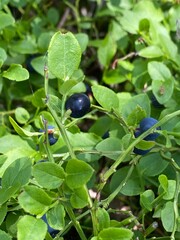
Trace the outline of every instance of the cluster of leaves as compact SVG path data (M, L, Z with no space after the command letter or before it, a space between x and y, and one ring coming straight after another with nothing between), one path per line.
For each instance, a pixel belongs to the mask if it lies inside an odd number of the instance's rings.
M179 211L180 175L179 151L180 139L180 86L179 27L180 6L177 1L124 0L110 1L76 1L72 3L66 0L53 2L37 0L26 0L13 1L4 0L0 4L0 127L0 238L4 240L32 240L71 239L72 231L76 229L77 237L73 235L73 239L90 240L122 239L126 240L135 239L176 239L180 236ZM88 93L91 101L90 111L81 118L72 118L70 111L65 109L66 100L74 93ZM152 117L160 121L136 138L133 133L139 128L139 123L146 117ZM53 126L53 133L58 140L49 145L48 126ZM161 134L156 141L147 141L143 138L156 131ZM134 153L134 147L143 150L152 149L142 156ZM48 225L59 232L55 236L51 235L48 231ZM48 224L41 218L46 214Z

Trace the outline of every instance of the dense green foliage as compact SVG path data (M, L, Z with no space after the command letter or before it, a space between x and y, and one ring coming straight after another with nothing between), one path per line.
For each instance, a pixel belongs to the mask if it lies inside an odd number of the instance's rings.
M180 158L180 5L178 0L110 0L106 1L94 0L84 1L0 0L0 175L0 239L5 240L72 240L111 240L180 239Z

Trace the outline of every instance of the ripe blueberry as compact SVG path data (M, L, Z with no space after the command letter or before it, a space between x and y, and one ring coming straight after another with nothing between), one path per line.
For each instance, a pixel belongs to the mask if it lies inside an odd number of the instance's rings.
M140 155L144 155L148 153L151 149L144 150L140 149L139 149L135 147L133 151L134 153ZM140 130L136 130L134 133L135 138L139 137L141 134Z
M105 139L109 137L109 131L106 131L102 137L102 139Z
M71 114L70 116L74 118L78 118L82 117L89 112L90 108L90 101L87 95L82 93L78 93L71 95L67 100L65 104L65 108L66 110L70 109L71 110Z
M144 118L140 123L140 132L143 133L153 126L159 121L151 117L146 117L148 118ZM149 141L154 141L159 135L159 133L152 133L150 134L143 139ZM159 130L162 128L159 127L155 129Z
M53 145L57 142L58 138L54 136L54 126L49 125L47 128L48 134L48 138L50 146L51 145ZM44 130L40 129L40 132L46 132Z
M165 106L159 103L154 95L152 95L150 99L151 99L151 101L152 105L156 108L162 108Z
M47 221L46 215L44 214L41 219L47 224L48 230L48 231L52 237L55 237L56 235L59 231L54 229L51 227L50 226Z

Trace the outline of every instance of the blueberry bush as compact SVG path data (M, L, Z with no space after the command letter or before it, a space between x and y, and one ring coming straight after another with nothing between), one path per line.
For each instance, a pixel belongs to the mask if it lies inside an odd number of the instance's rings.
M180 63L180 0L110 0L106 1L94 0L55 1L41 0L0 0L0 239L5 240L110 240L180 239Z

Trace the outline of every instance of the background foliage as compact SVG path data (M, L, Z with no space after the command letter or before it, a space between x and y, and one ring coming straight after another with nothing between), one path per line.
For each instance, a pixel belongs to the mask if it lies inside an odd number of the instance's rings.
M0 0L0 173L1 184L0 191L0 239L5 240L15 239L22 240L80 239L100 240L113 239L180 239L179 213L180 171L179 147L180 143L180 86L179 82L180 72L180 5L178 0L114 0L102 1L98 0L82 1ZM91 102L91 110L81 118L71 118L70 111L65 109L65 102L73 93L87 93ZM139 128L139 124L146 116L159 120L156 124L136 138L134 134ZM155 130L160 134L156 141L148 141L142 140ZM54 145L49 143L48 126L53 126L52 137L56 139ZM149 152L146 154L136 154L134 148Z

